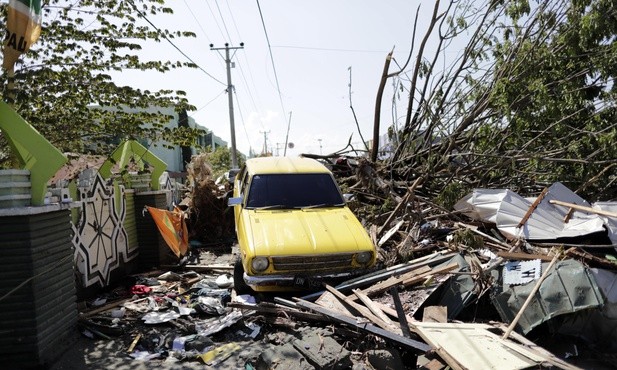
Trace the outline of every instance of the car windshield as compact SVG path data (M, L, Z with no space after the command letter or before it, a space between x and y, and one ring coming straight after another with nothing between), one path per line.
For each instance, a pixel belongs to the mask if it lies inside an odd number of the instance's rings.
M246 205L247 208L282 209L314 207L321 207L340 206L345 203L332 177L326 173L309 173L307 174L276 174L254 175L251 182Z

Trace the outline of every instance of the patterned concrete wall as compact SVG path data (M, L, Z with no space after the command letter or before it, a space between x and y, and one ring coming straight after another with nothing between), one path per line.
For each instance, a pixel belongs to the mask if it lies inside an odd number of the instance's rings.
M102 177L97 173L92 180L87 182L88 187L79 187L79 197L81 203L79 221L72 226L74 230L73 243L75 247L75 262L83 287L87 287L97 284L101 286L107 286L110 281L111 273L121 265L134 259L138 254L138 247L136 243L129 243L130 239L125 226L127 214L127 197L124 186L107 185ZM134 214L134 209L129 213ZM130 223L134 226L134 221Z
M149 215L142 212L144 205L166 208L173 199L170 195L171 190L138 192L132 189L127 189L122 185L108 185L100 175L93 171L83 171L78 185L80 205L78 221L73 225L75 252L75 264L83 288L94 286L108 286L113 278L114 272L127 270L126 266L131 265L130 271L138 262L141 267L153 267L151 262L162 263L157 254L165 252L165 245ZM143 256L147 256L147 266L143 262ZM142 258L136 259L140 253Z

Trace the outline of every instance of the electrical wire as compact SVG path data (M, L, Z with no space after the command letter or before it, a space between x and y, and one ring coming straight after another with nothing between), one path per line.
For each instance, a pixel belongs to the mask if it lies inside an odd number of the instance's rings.
M276 85L280 103L283 110L283 117L286 117L286 110L283 103L281 91L278 77L274 61L271 44L269 38L262 11L260 5L259 0L256 0L260 16L266 39L268 46L269 53L273 69Z
M293 49L310 50L323 51L342 52L346 52L369 53L387 53L391 51L373 50L350 49L327 48L309 47L300 46L286 45L276 45L271 48L284 48Z
M253 105L254 110L258 112L261 116L261 110L257 106L254 96L246 78L243 67L242 68L242 63L237 62L237 65L240 71L240 74L244 83L244 85ZM219 8L218 0L214 0L219 13L220 17L229 40L231 41L231 36L224 18L220 6ZM237 34L240 39L241 39L234 17L228 2L227 1L228 10ZM247 65L250 65L246 56L244 53L244 57L247 61ZM252 86L255 86L254 81ZM250 67L249 69L248 69L250 74ZM256 92L258 90L255 88Z
M208 35L201 23L191 8L188 4L186 0L184 0L184 2L187 8L191 14L193 18L203 33L209 44L213 43L212 42L211 39ZM221 60L217 58L217 60L220 66L222 66L222 64Z
M185 53L176 45L163 33L161 33L164 39L167 41L179 52L188 60L195 65L203 72L212 79L225 86L226 84L219 80L209 73L195 62ZM147 22L158 32L160 32L160 29L150 21L146 15L136 7L133 1L131 1L134 8L141 17Z
M237 109L240 115L240 118L244 133L245 133L248 144L249 142L249 147L252 148L252 144L251 143L250 138L246 129L246 127L241 109ZM234 92L234 96L236 99L236 101L238 108L240 108L240 104L237 93L234 88L233 94ZM248 153L249 156L252 153Z
M231 42L231 37L228 30L227 26L222 14L220 7L219 8L218 0L215 0L215 4L217 8L219 15L223 24L223 26L227 35L229 42Z
M196 110L194 111L197 112L203 109L219 98L221 96L226 93L227 90L225 89L215 97L209 101L204 105Z

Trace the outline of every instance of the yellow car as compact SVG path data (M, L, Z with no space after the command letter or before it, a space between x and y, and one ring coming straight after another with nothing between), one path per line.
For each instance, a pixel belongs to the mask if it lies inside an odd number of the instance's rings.
M362 273L374 265L376 258L375 247L364 228L348 207L332 174L324 165L313 159L298 157L263 157L249 159L235 177L233 197L229 199L229 205L233 206L240 257L235 266L234 279L236 290L242 293L249 292L249 287L256 291L290 290L319 288L323 282Z

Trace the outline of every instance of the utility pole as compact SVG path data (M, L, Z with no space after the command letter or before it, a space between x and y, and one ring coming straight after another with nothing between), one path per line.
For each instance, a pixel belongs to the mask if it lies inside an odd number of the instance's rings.
M288 145L288 140L290 127L291 121L292 112L290 110L289 115L289 119L288 124L287 131L285 139L285 143L283 156L286 156L286 152Z
M319 143L320 155L324 154L322 152L322 139L320 138L321 139L317 139Z
M241 42L239 47L230 47L228 43L225 43L225 48L214 48L214 44L210 44L210 50L225 50L225 60L227 72L227 88L229 108L230 125L231 145L231 151L232 167L233 169L238 168L238 165L236 151L235 128L234 123L233 94L233 86L231 80L231 70L232 64L231 59L234 55L230 56L230 50L233 50L235 56L235 51L239 49L243 49L244 44L245 43Z
M265 155L267 155L268 152L267 147L267 134L270 133L270 130L266 131L260 131L260 133L263 133L264 137L264 141L263 152L261 152Z

